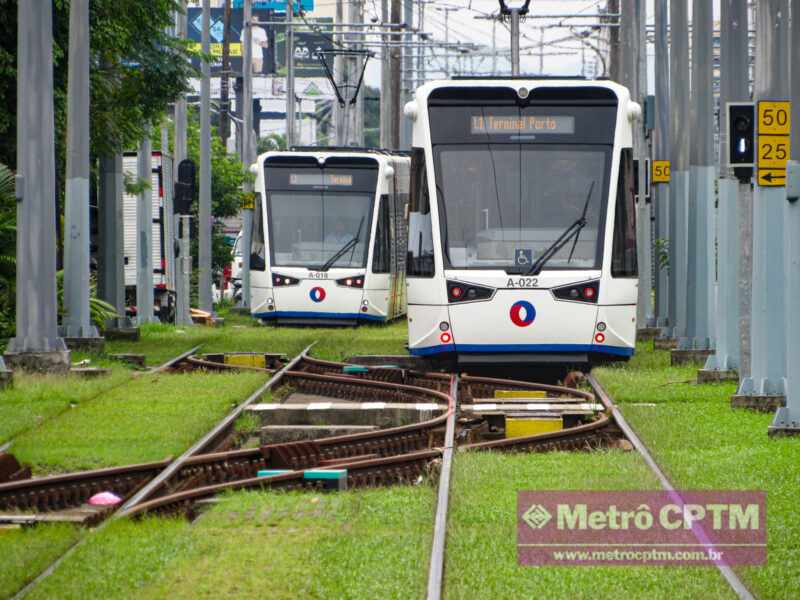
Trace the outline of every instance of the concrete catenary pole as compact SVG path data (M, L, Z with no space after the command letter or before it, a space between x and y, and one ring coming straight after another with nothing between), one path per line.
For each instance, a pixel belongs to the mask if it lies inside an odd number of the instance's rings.
M161 126L160 133L161 162L163 189L163 216L162 220L163 226L163 242L166 280L168 290L175 290L176 277L175 272L175 245L171 240L175 240L174 213L174 206L173 202L174 188L171 184L174 178L174 170L176 166L169 145L169 129L166 122Z
M125 321L124 246L122 197L123 189L122 154L115 154L101 157L99 161L99 228L100 267L98 273L98 297L115 307L119 317L106 325L113 328L118 328L124 325Z
M287 70L286 93L286 120L287 130L286 139L288 147L294 146L295 142L295 84L294 61L294 38L293 15L294 9L293 0L287 0L286 7L286 58Z
M767 396L783 396L786 391L786 334L784 248L783 241L786 195L785 187L768 187L756 185L753 204L753 253L751 363L751 377L741 380L739 395L753 397L753 402L772 402ZM758 3L756 25L757 45L755 87L755 102L789 100L788 0L763 0Z
M784 202L786 254L786 271L787 287L786 291L787 345L787 354L786 358L787 372L786 406L778 409L769 431L772 434L800 434L800 345L800 317L798 313L796 303L800 289L800 201ZM791 75L791 129L790 154L794 166L800 169L800 108L800 0L792 0L791 51L790 61Z
M670 108L669 97L670 82L669 77L668 16L668 0L655 0L654 30L655 70L655 103L654 160L669 160L670 152L669 113ZM665 327L672 322L671 315L672 308L669 303L670 287L674 281L668 265L664 267L658 266L656 281L656 326ZM657 213L656 226L656 239L666 242L670 239L669 222L669 183L653 183L653 199Z
M200 116L200 170L198 227L199 231L198 282L198 301L200 309L209 312L213 311L212 286L212 251L211 191L210 120L210 65L205 59L202 63ZM210 50L210 0L203 0L202 7L202 52L207 55Z
M391 49L388 44L381 47L381 91L380 114L380 146L383 148L388 148L390 144L391 126L391 121L393 110L391 104L390 81L391 59ZM382 0L381 5L381 17L384 22L390 22L389 0ZM390 36L388 39L393 40Z
M16 336L9 341L5 358L9 366L48 371L66 371L70 364L70 355L57 329L55 221L55 183L52 36L52 0L30 0L18 4L17 97L17 207Z
M705 370L726 371L740 369L740 325L739 321L740 295L739 281L740 229L739 184L726 164L729 156L729 134L726 113L727 102L740 102L749 100L748 79L748 25L746 0L722 0L721 8L720 85L720 132L719 137L720 177L718 181L719 198L718 207L719 222L718 235L718 290L715 310L716 320L716 342L715 353L710 356L705 366Z
M98 337L97 329L91 324L89 304L90 276L90 226L89 203L90 148L89 115L89 0L72 0L70 7L67 115L67 144L64 231L64 300L63 335L68 338L78 338L83 346Z
M413 57L415 50L412 45L414 38L412 33L413 23L413 6L414 0L403 0L403 21L406 26L406 32L404 36L404 40L407 45L403 50L402 104L403 106L412 99L413 91ZM410 119L401 118L401 123L400 148L406 150L410 149L412 136L412 123Z
M638 162L638 170L639 192L636 210L637 214L636 224L637 228L637 257L639 280L637 306L637 322L639 327L647 327L655 325L652 295L652 249L651 206L646 199L647 193L646 184L647 178L646 167L649 150L645 137L644 123L640 121L635 125L634 138L634 149ZM635 17L633 37L635 50L635 87L632 95L634 100L644 107L644 98L647 93L646 26L646 2L636 1L634 5Z
M669 250L670 273L673 280L668 301L673 309L671 315L675 319L670 322L671 337L680 338L685 335L687 314L686 294L688 257L687 252L688 203L689 193L689 153L691 128L687 125L689 117L689 89L688 0L670 0L670 135L671 147L670 218L669 229L670 233Z
M402 65L401 61L402 55L401 49L397 46L393 46L390 50L390 92L392 111L390 115L390 135L388 148L397 150L399 148L400 140L400 121L403 108L401 104L401 71ZM391 0L390 4L391 8L391 13L390 17L392 23L397 23L401 22L401 0ZM398 34L389 38L395 43L399 44L402 37Z
M176 300L176 325L183 326L192 325L189 297L190 293L191 259L184 255L184 247L179 242L180 238L181 216L173 214L170 218L174 224L175 239L178 244L178 257L176 261L176 275L175 280ZM187 158L187 105L186 96L181 94L175 102L174 111L174 130L173 153L175 166L173 176L177 183L178 167L183 160ZM186 4L185 0L180 0L180 10L176 12L176 34L179 39L186 39L187 33L187 25ZM185 225L188 229L189 220L187 217Z
M137 323L140 325L154 321L153 304L154 292L152 236L153 221L152 156L151 142L148 133L139 144L137 160L137 179L139 184L144 184L138 195L137 204L137 283L136 287Z
M243 20L245 29L243 55L243 92L242 115L242 144L241 157L246 169L249 169L251 163L256 160L252 153L252 148L255 144L253 128L253 95L252 58L252 37L251 33L252 9L252 0L244 0L243 11ZM244 309L250 309L250 254L253 219L253 209L249 199L253 191L253 183L249 178L244 182L243 191L248 195L248 202L242 210L242 236L241 240L242 258L241 280L242 286L242 298L240 306Z
M712 76L713 25L712 4L705 0L694 0L692 15L692 52L690 125L693 133L690 154L690 182L688 212L688 262L686 294L687 298L687 311L686 332L679 342L680 350L705 350L713 348L710 317L713 303L714 257L713 230L714 182L715 176L713 142L713 99Z
M364 94L363 85L359 87L353 112L354 124L353 128L355 144L360 147L364 147ZM353 0L351 7L351 22L357 24L363 24L363 0ZM362 57L354 57L352 61L353 65L352 73L354 83L358 82L361 73L361 69L365 66ZM363 47L358 42L358 35L356 37L355 47L359 49Z
M518 8L512 8L510 16L510 34L511 56L511 76L519 76L520 72L520 48L519 44L520 32L520 13ZM449 47L446 52L450 51Z
M344 132L345 125L344 121L345 117L346 109L336 98L333 102L334 126L335 132L334 145L341 146L346 143ZM342 25L344 22L344 9L343 0L336 0L336 10L335 23L341 26L336 28L334 38L339 48L343 45ZM346 61L343 56L336 54L334 58L333 75L336 80L342 79L342 75L346 67ZM386 10L382 19L386 20ZM381 110L383 111L384 103L382 101ZM384 48L383 52L387 53L389 51ZM385 98L385 96L382 88L382 97ZM384 4L389 0L383 0ZM381 117L383 120L383 112Z

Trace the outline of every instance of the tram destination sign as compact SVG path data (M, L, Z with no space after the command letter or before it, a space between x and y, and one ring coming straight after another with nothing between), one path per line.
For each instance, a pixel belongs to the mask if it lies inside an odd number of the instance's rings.
M291 173L289 176L289 184L296 186L334 186L349 187L353 186L353 176L344 174L312 173Z
M471 117L471 131L472 135L481 134L551 134L570 135L575 133L575 117L571 116L529 115L522 116L505 115L479 115Z

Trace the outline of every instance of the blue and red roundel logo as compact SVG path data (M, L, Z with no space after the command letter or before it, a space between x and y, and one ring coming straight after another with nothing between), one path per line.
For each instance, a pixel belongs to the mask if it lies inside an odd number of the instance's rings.
M326 295L325 290L321 287L315 287L310 290L309 296L311 300L316 303L320 303L325 299Z
M510 318L515 325L519 327L526 327L532 324L536 316L536 312L534 306L528 301L521 300L513 304L509 314Z

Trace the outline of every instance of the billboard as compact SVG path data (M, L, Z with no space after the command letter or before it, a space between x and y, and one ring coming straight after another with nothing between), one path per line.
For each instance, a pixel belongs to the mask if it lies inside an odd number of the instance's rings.
M271 26L261 25L253 25L252 30L252 65L254 75L267 75L274 74L276 70L275 33ZM230 60L230 70L238 73L242 73L243 35L243 9L232 9L229 21L228 33ZM213 58L211 65L212 75L217 74L222 70L222 64L224 33L224 8L212 8L210 16L210 53ZM201 52L202 28L202 8L190 7L187 11L188 28L187 33L191 49ZM253 18L259 21L268 21L272 19L272 11L264 9L253 10ZM197 69L201 67L201 59L196 59L192 62Z
M298 27L295 31L294 38L294 56L295 76L311 78L326 77L326 73L317 55L321 51L332 51L334 42L328 33L319 33ZM276 74L280 76L286 76L286 59L285 32L279 27L275 37L276 59ZM327 18L314 21L322 25L331 23L332 19Z

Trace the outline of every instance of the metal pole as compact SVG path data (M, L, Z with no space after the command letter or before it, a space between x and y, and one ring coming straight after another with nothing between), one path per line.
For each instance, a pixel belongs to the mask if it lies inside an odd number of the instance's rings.
M621 81L622 58L621 56L620 33L620 28L612 28L609 32L609 48L608 52L609 58L609 75L610 79L617 82ZM607 5L608 12L614 14L619 14L620 10L620 0L608 0ZM544 28L540 32L540 36L543 36ZM540 53L543 52L543 46L540 46ZM625 21L624 15L621 20ZM542 44L542 38L539 43ZM540 66L540 74L542 70Z
M334 112L335 134L335 145L341 146L346 144L344 133L345 126L344 122L346 110L337 100L333 100ZM343 72L346 67L346 62L343 56L335 55L334 60L334 77L341 79ZM340 24L344 22L344 15L343 0L336 0L336 14L335 23ZM343 36L341 30L333 36L339 46L341 46L343 41ZM388 57L388 49L383 49L383 51ZM386 12L384 11L383 19L386 21ZM383 0L384 4L388 0ZM381 106L383 109L383 102Z
M123 187L122 156L119 152L113 155L101 157L99 161L99 228L100 269L98 271L98 297L113 305L119 317L107 324L111 327L121 327L126 321L124 270L124 247L122 193Z
M380 142L381 148L390 148L391 124L391 116L393 112L391 101L392 97L390 91L391 87L391 49L387 46L381 47L381 91L380 114ZM390 19L389 9L389 0L382 0L381 5L382 12L381 17L385 23Z
M176 313L176 325L181 326L192 325L190 306L190 278L192 265L190 235L191 229L191 216L177 216L178 232L178 247L179 251L178 270L178 278L181 282L179 287L181 291L177 294Z
M401 61L402 54L400 48L394 46L390 51L390 92L392 111L390 114L390 143L388 147L391 149L399 149L400 141L400 121L402 112L401 99L401 70L402 66ZM391 22L399 22L401 19L401 0L391 0ZM400 35L396 36L399 40Z
M241 156L246 170L255 159L251 151L255 142L253 133L252 46L252 0L244 0L243 11L243 16L245 31L243 53L243 70L242 135ZM250 262L250 254L253 218L252 204L247 204L242 210L242 236L241 240L242 258L241 278L242 292L241 308L250 309L250 287L251 283ZM248 178L243 185L243 191L249 195L253 193L253 184Z
M364 85L359 87L356 99L354 117L354 136L356 145L360 147L364 147ZM362 0L353 0L351 7L353 12L351 21L357 24L363 24L363 4ZM359 76L362 65L359 61L364 59L355 56L352 61L353 65L352 76L353 74L353 81L358 81ZM358 42L358 36L354 36L353 45L357 48L364 48Z
M139 145L137 161L137 178L139 184L146 184L138 194L137 209L137 285L136 289L137 315L137 322L140 326L145 323L153 322L153 299L154 293L152 247L153 205L151 143L147 133Z
M751 377L742 380L738 394L751 397L782 396L786 393L786 332L784 251L784 227L786 196L785 187L767 187L756 185L753 203L753 261L751 334ZM756 30L758 51L756 58L755 101L789 100L789 83L788 0L763 0L758 3Z
M419 48L420 53L419 58L420 63L419 66L419 86L423 85L426 81L426 46L420 43ZM425 14L425 0L419 0L419 30L424 32L425 20L424 21Z
M670 153L669 122L669 94L670 82L669 78L668 21L668 11L667 0L656 0L655 7L655 101L654 160L668 160ZM656 326L663 327L672 322L671 314L672 308L669 303L670 288L674 281L670 274L669 266L661 268L657 260L656 295ZM656 214L656 233L657 239L667 243L670 238L669 223L669 183L654 183L653 192Z
M179 243L178 250L179 255L176 261L176 276L175 280L176 300L176 325L184 326L192 324L189 300L190 290L191 260L186 264L183 247ZM181 94L175 102L174 113L174 140L173 144L174 168L173 179L177 182L178 167L183 160L187 158L187 103L185 94ZM180 5L181 10L176 12L176 34L179 39L186 39L187 29L186 2L181 0ZM181 216L173 212L169 217L173 224L174 240L178 242L181 223Z
M491 74L493 77L497 75L497 57L496 34L496 29L497 21L492 19L492 38L491 69Z
M286 62L287 66L286 105L287 135L286 136L287 146L290 147L295 144L295 87L294 64L294 47L293 6L293 0L287 0L286 13Z
M637 322L640 327L654 326L652 291L652 271L651 206L646 200L646 159L648 155L648 147L645 139L644 124L641 120L635 125L634 136L634 149L638 162L639 195L636 208L637 214L637 258L639 277L637 308ZM644 1L635 1L631 21L631 36L635 50L634 58L635 85L632 91L632 98L643 106L647 88L646 47L646 10Z
M213 311L212 286L212 255L211 187L210 124L210 65L205 59L202 64L200 117L200 171L199 194L199 212L198 227L199 231L198 290L198 303L200 309L209 312ZM202 7L202 52L207 55L210 50L210 0L203 0Z
M161 157L163 189L163 216L162 220L163 228L163 242L167 289L173 291L175 290L175 250L173 240L175 239L174 222L173 216L174 212L173 197L174 164L172 154L169 148L169 130L166 124L161 126Z
M687 124L690 112L688 79L689 67L688 23L688 0L670 0L670 134L671 148L670 217L669 230L671 235L669 249L670 272L673 282L670 288L669 302L673 309L674 320L670 324L672 337L679 338L685 335L687 313L686 293L688 254L687 246L688 242L687 233L688 221L690 128Z
M800 373L797 368L800 363L800 321L796 308L796 294L800 294L800 201L784 202L786 254L787 263L786 274L787 285L786 290L787 307L786 316L787 323L786 390L786 406L778 409L769 430L770 434L800 434ZM800 167L800 90L800 0L792 0L791 51L790 63L791 71L791 125L790 156L794 157L791 162L796 167Z
M402 103L403 107L412 98L413 78L413 57L415 49L409 45L403 51L403 66L405 73L402 77ZM413 36L411 32L413 25L413 4L414 0L403 0L404 20L408 27L408 31L405 35L404 40L407 44L411 44L413 40ZM410 119L402 118L400 131L401 135L400 144L400 149L410 150L412 133L412 123Z
M64 231L64 302L63 335L68 338L98 338L98 331L91 323L89 307L90 270L89 161L89 0L73 0L70 4L67 115L67 144Z
M512 76L518 76L520 73L520 67L519 30L520 18L519 9L514 8L510 10L511 20L511 25L510 29L511 41L511 72Z
M70 365L69 353L57 330L56 274L55 183L52 39L52 2L48 0L31 0L18 4L17 95L17 170L16 337L10 340L5 358L10 367L18 366L30 369L66 372Z
M450 8L444 8L445 16L445 44L449 44L449 18ZM450 78L450 69L449 56L447 53L445 56L445 74L446 78Z
M718 208L719 221L718 238L718 290L714 313L716 317L716 352L707 359L705 370L728 371L739 369L741 352L740 315L739 259L741 238L739 197L739 185L726 165L728 159L729 137L726 109L727 102L749 100L748 77L748 61L747 0L722 0L721 9L719 153L720 175L718 182L719 197Z

